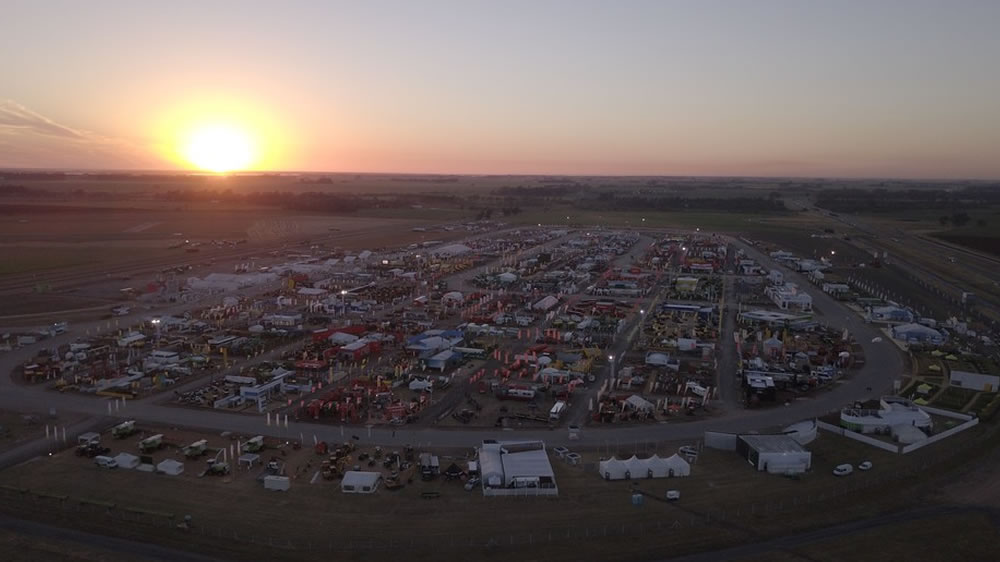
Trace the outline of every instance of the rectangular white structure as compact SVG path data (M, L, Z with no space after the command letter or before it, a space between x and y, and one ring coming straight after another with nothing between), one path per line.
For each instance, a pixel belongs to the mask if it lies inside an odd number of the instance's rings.
M382 479L381 474L377 472L351 471L346 471L341 482L341 491L344 493L357 493L368 494L375 493Z
M479 462L484 495L490 496L511 495L558 495L558 489L543 441L502 441L486 440L479 451Z

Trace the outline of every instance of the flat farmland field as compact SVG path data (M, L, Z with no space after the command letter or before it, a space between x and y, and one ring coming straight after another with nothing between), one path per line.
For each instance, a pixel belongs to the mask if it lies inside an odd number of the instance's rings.
M140 256L144 258L171 256L171 252L165 248L130 247L122 245L110 245L90 243L52 245L38 242L19 244L6 242L0 244L0 252L4 256L0 263L0 277L7 275L37 273L38 283L44 283L46 272L80 266L91 266L97 264L115 264Z
M609 227L675 228L689 230L700 228L710 232L785 231L791 229L796 230L804 227L796 222L783 222L784 217L760 214L715 212L663 212L613 211L605 212L553 206L549 209L531 209L506 218L499 218L516 224L581 225L597 225Z
M484 498L477 489L467 493L458 482L416 480L399 491L380 490L374 495L342 495L336 481L309 482L321 459L305 449L294 454L301 456L289 493L266 492L247 472L225 477L196 477L200 464L192 461L183 476L169 477L126 470L105 470L67 451L0 472L0 483L8 500L12 489L30 489L50 517L59 517L60 509L52 498L70 496L63 508L68 524L99 532L203 550L218 556L241 557L256 554L283 561L329 552L339 559L367 559L405 553L412 560L437 560L444 554L473 551L489 561L528 556L541 560L579 560L581 549L600 559L623 560L715 549L820 527L914 505L917 499L906 493L910 486L936 474L933 470L913 471L921 463L967 441L976 430L969 430L956 439L906 456L893 455L838 436L823 433L809 448L814 451L813 470L799 481L756 472L736 453L704 450L689 478L604 482L595 470L599 452L584 452L584 466L573 467L551 457L560 492L559 498ZM82 517L73 510L80 500L114 503L116 509L192 515L197 532L183 533L155 516L147 517L145 526L122 525L102 517ZM829 473L836 463L873 460L875 469L842 480ZM674 504L661 501L667 489L679 489L682 499ZM648 495L642 507L632 505L631 496L636 488ZM405 525L386 527L386 514L405 520ZM621 445L620 458L644 448ZM673 454L676 444L655 449L661 455ZM423 492L440 492L436 499L422 499ZM281 550L267 548L268 543L289 546ZM254 537L255 544L233 537ZM444 467L454 458L442 457Z
M76 244L89 241L115 241L132 244L151 240L252 238L257 239L275 239L328 232L332 229L348 231L379 226L390 228L422 223L434 219L416 216L386 217L362 217L335 215L314 215L262 209L233 209L187 208L171 206L123 208L105 207L98 208L31 206L0 206L0 236L7 243L21 241L44 241Z

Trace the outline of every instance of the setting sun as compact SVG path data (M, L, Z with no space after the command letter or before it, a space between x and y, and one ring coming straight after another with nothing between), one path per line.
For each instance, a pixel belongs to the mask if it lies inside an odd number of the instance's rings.
M194 130L185 144L183 151L185 158L193 165L203 170L219 173L231 172L245 169L252 164L254 157L254 152L250 136L245 132L235 127L220 125L213 125L198 128Z

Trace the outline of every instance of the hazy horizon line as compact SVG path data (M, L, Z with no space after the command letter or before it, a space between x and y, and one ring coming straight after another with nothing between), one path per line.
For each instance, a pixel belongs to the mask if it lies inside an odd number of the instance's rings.
M947 177L922 178L898 176L855 176L809 175L784 176L730 175L689 174L682 175L668 174L588 174L566 173L487 173L415 172L334 171L298 170L254 170L217 173L194 170L186 170L143 168L69 168L47 167L0 167L0 172L43 172L73 174L111 173L140 175L145 174L165 174L183 176L227 177L232 176L303 176L326 175L406 176L423 177L431 176L448 177L525 177L556 178L560 177L581 178L667 178L787 180L842 180L861 181L866 180L918 182L999 182L1000 178Z

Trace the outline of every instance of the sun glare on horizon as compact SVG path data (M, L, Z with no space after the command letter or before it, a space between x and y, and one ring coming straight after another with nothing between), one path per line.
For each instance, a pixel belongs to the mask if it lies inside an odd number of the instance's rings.
M182 149L183 156L189 163L202 170L217 173L225 173L247 169L253 162L255 157L253 142L250 135L245 131L237 127L226 125L208 125L195 128L185 142Z

